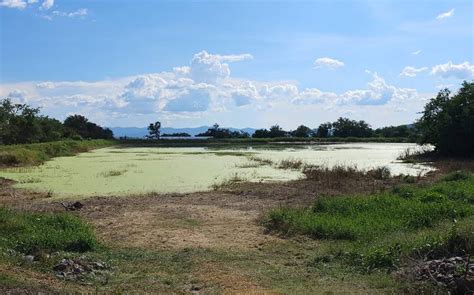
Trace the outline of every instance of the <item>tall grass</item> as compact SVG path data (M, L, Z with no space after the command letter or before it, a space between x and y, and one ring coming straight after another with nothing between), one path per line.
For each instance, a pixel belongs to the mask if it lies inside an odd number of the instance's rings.
M63 213L28 213L11 211L4 208L0 208L0 248L7 249L11 249L26 254L34 254L38 252L69 251L83 252L92 250L98 245L92 229L78 218L69 214Z
M380 180L384 180L390 178L391 174L390 169L385 166L378 167L368 170L360 170L357 166L353 165L345 165L339 164L331 167L325 166L308 165L304 165L301 172L305 175L305 179L310 180L326 182L336 182L343 181L347 179L355 180L363 178L370 178Z
M434 226L439 222L446 219L454 219L474 215L474 182L470 176L469 179L453 181L442 181L431 186L422 188L411 185L399 186L391 192L380 193L366 196L326 197L318 199L312 207L304 209L280 208L270 211L266 225L269 229L276 230L286 233L299 233L309 235L316 238L341 239L351 240L372 238L381 235L400 230L412 230Z
M317 200L310 208L294 208L284 207L271 210L265 218L265 225L268 230L286 235L300 234L319 239L338 240L346 246L335 250L334 255L355 265L368 269L383 267L394 267L403 256L426 257L437 257L445 255L460 255L474 252L474 178L471 173L455 172L446 176L436 183L424 186L404 185L394 188L393 191L363 196L324 197ZM355 173L352 169L336 170L339 176ZM316 262L325 257L317 257Z
M0 146L0 166L16 166L35 165L40 164L54 157L65 156L71 156L81 152L85 152L96 148L100 148L113 145L116 141L106 140L85 140L81 141L69 140L63 141L33 144L15 145L8 145Z

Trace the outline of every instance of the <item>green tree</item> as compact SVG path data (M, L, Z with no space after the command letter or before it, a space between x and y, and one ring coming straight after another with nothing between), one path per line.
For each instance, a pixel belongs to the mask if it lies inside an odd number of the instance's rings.
M149 134L147 136L148 139L159 139L161 134L161 122L157 121L154 123L150 123L147 129L148 129Z
M331 136L332 130L332 123L328 122L320 124L316 132L316 136L322 138L326 138L330 136Z
M287 132L282 129L279 125L274 125L270 127L269 133L269 137L275 138L280 137L285 137L287 133Z
M202 137L225 138L247 138L251 136L246 132L238 130L234 131L230 131L232 130L225 128L221 128L220 129L219 124L215 123L214 125L205 132L201 133L195 136Z
M333 135L336 137L368 137L372 136L373 132L369 124L362 120L360 121L351 120L347 118L340 117L336 122L332 123L333 131Z
M297 137L310 137L312 134L312 130L308 127L304 125L301 125L297 127L297 129L292 132L291 135Z
M38 118L39 108L33 108L25 104L13 104L9 98L2 100L0 107L0 138L3 143L8 144L19 144L24 143L39 142L40 138L40 126L37 119Z
M377 136L389 138L398 137L400 138L405 137L405 138L410 136L413 131L411 130L415 128L410 128L406 125L402 125L398 126L390 126L376 129L373 133Z
M103 128L95 123L91 122L85 117L81 115L72 115L65 118L64 125L67 130L67 135L71 137L75 135L79 135L83 138L98 139L113 139L113 132L107 128Z
M422 134L420 143L424 144L426 143L433 144L438 152L445 155L466 156L470 156L474 155L474 82L470 82L464 81L460 89L455 95L451 96L451 92L447 89L439 91L438 95L427 103L417 124Z

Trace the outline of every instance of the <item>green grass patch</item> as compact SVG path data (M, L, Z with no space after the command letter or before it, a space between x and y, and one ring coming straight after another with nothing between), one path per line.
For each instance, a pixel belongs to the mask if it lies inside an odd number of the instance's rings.
M7 249L11 249L24 254L34 254L42 251L47 252L61 251L84 252L93 250L98 246L92 229L78 218L72 215L64 213L29 213L12 211L4 208L0 208L0 248Z
M71 156L81 152L85 152L94 149L113 145L117 142L110 140L83 140L81 141L69 140L62 141L32 144L12 145L5 145L0 147L0 165L5 166L14 166L37 165L54 157L67 156Z
M401 230L415 230L434 226L441 220L463 218L474 214L474 182L469 180L452 182L441 182L426 188L420 188L413 186L402 186L390 192L366 196L334 197L325 197L320 199L309 209L280 208L270 211L267 222L267 227L272 230L276 230L286 233L296 233L305 234L316 238L356 240L372 238Z
M474 181L471 174L458 173L453 176L449 175L439 182L431 185L422 186L410 185L402 185L388 192L365 196L324 197L318 200L309 208L292 208L284 207L271 210L266 217L265 224L269 230L287 235L300 234L323 240L341 241L343 245L330 251L330 257L337 257L367 269L394 267L405 257L432 258L453 255L463 255L473 252L474 238ZM316 261L328 259L321 255Z

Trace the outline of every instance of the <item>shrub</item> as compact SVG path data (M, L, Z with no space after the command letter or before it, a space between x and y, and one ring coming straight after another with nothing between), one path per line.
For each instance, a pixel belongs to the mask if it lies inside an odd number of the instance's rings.
M76 134L75 134L71 136L71 139L73 140L80 141L84 139L80 136L81 135Z

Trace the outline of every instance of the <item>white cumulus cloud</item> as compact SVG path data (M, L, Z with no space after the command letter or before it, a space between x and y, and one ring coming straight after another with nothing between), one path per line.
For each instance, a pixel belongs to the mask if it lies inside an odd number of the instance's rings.
M86 17L84 16L88 15L88 9L84 8L80 8L75 11L71 12L67 12L56 10L51 13L55 16L59 16L72 18L79 17Z
M428 67L424 67L416 68L411 66L407 66L401 71L400 76L405 77L416 77L417 74L425 71L428 70Z
M460 79L468 79L474 77L474 65L470 64L470 62L466 61L459 64L455 64L450 61L448 63L436 65L432 67L431 74L439 76L446 78L452 77Z
M440 20L452 17L454 14L454 9L452 9L448 11L440 14L435 18L438 20Z
M319 68L326 67L332 69L334 69L345 66L343 62L336 59L331 58L327 57L320 57L322 58L317 58L314 63L315 68Z
M26 8L28 3L26 1L20 0L3 0L0 2L0 6L9 8L13 8L22 9Z
M194 80L198 82L215 83L220 79L226 78L230 76L230 70L229 65L225 62L236 62L250 59L254 58L250 54L230 55L224 55L210 54L206 51L202 51L196 54L195 54L191 62L190 71L191 76Z

